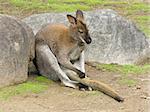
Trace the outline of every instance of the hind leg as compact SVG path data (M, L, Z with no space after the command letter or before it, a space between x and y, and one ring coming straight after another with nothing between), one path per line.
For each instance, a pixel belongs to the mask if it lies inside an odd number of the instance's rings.
M59 80L60 79L62 83L66 86L74 88L76 88L76 86L77 82L73 81L70 80L67 75L63 72L58 63L56 58L49 48L48 45L39 44L37 45L36 46L36 60L38 69L40 73L41 74L55 81Z

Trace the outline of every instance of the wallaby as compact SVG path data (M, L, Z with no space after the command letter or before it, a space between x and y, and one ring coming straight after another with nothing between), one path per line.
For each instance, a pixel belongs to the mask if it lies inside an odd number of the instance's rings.
M56 73L58 77L65 86L67 86L75 88L78 86L78 83L81 83L90 87L90 84L84 83L82 83L86 80L79 80L80 79L84 79L86 76L85 71L84 50L87 44L91 44L92 40L88 32L88 29L84 20L83 12L81 10L77 10L76 13L76 17L70 16L72 15L67 15L68 20L70 24L69 28L62 24L50 24L41 29L36 35L36 54L38 58L37 61L38 68L40 73L43 74L50 72L50 68ZM103 90L107 95L107 91L111 97L111 88L104 86L106 84L102 84L102 89L106 89L107 90ZM78 80L76 80L77 79L71 76L74 74L78 74ZM42 70L42 66L46 67L46 72ZM46 64L44 65L40 66L41 64L41 60ZM55 80L54 76L50 76L51 79ZM115 97L114 93L112 91L112 96ZM73 80L70 80L70 76L71 78ZM73 74L70 72L71 70ZM101 83L97 85L101 85ZM94 85L95 87L95 82Z
M69 19L70 26L68 27L62 24L50 24L41 29L36 35L36 47L38 50L38 46L45 44L46 46L47 44L50 49L49 53L50 52L55 56L60 66L63 68L69 69L73 71L78 74L80 78L84 78L85 77L84 58L84 52L85 44L90 44L92 40L88 32L88 30L84 20L83 12L81 10L77 10L76 13L76 17L70 16L72 15L67 15L68 21ZM62 70L59 76L58 76L63 83L67 86L76 87L72 85L74 82L70 81L66 74L64 72L62 76ZM74 62L77 60L76 65ZM57 69L54 71L58 71Z
M80 78L84 78L85 76L85 70L81 70L72 65L73 61L78 60L78 59L82 53L82 52L84 49L85 43L88 44L90 44L92 40L88 32L88 30L86 24L84 23L84 19L82 11L78 10L77 10L76 14L76 18L70 15L67 15L68 21L69 19L70 24L69 28L64 25L60 24L48 25L44 28L39 31L36 36L36 44L41 43L47 44L51 50L54 55L55 55L57 59L59 64L63 67L74 71L78 74ZM78 55L79 56L76 56L77 52L79 52Z

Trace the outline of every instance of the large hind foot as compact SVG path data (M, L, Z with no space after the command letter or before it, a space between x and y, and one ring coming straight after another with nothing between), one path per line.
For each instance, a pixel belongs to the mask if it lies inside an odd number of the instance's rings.
M79 90L84 91L92 91L93 89L92 88L81 83L78 84Z

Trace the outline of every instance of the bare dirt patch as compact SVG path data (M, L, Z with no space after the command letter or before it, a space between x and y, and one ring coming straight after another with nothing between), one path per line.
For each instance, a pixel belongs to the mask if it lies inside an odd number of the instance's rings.
M150 110L150 97L148 85L150 84L150 77L147 72L147 74L139 75L135 75L131 77L137 80L137 81L136 85L130 87L126 85L119 84L118 82L121 78L121 75L116 73L107 72L103 72L92 67L86 66L88 67L86 67L88 75L94 79L102 81L110 85L116 90L123 96L124 96L125 100L123 103L120 103L102 93L95 91L81 91L65 87L62 86L56 83L52 83L47 90L41 93L37 94L30 93L23 95L18 95L9 99L9 100L4 101L0 101L0 112L149 112Z

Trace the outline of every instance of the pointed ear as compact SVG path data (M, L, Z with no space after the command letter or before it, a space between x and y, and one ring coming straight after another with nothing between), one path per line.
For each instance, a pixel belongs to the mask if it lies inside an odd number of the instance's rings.
M77 22L76 18L70 15L67 15L67 17L70 23L74 25L78 23Z
M81 10L77 10L76 13L76 18L79 20L84 21L84 19L83 12Z

